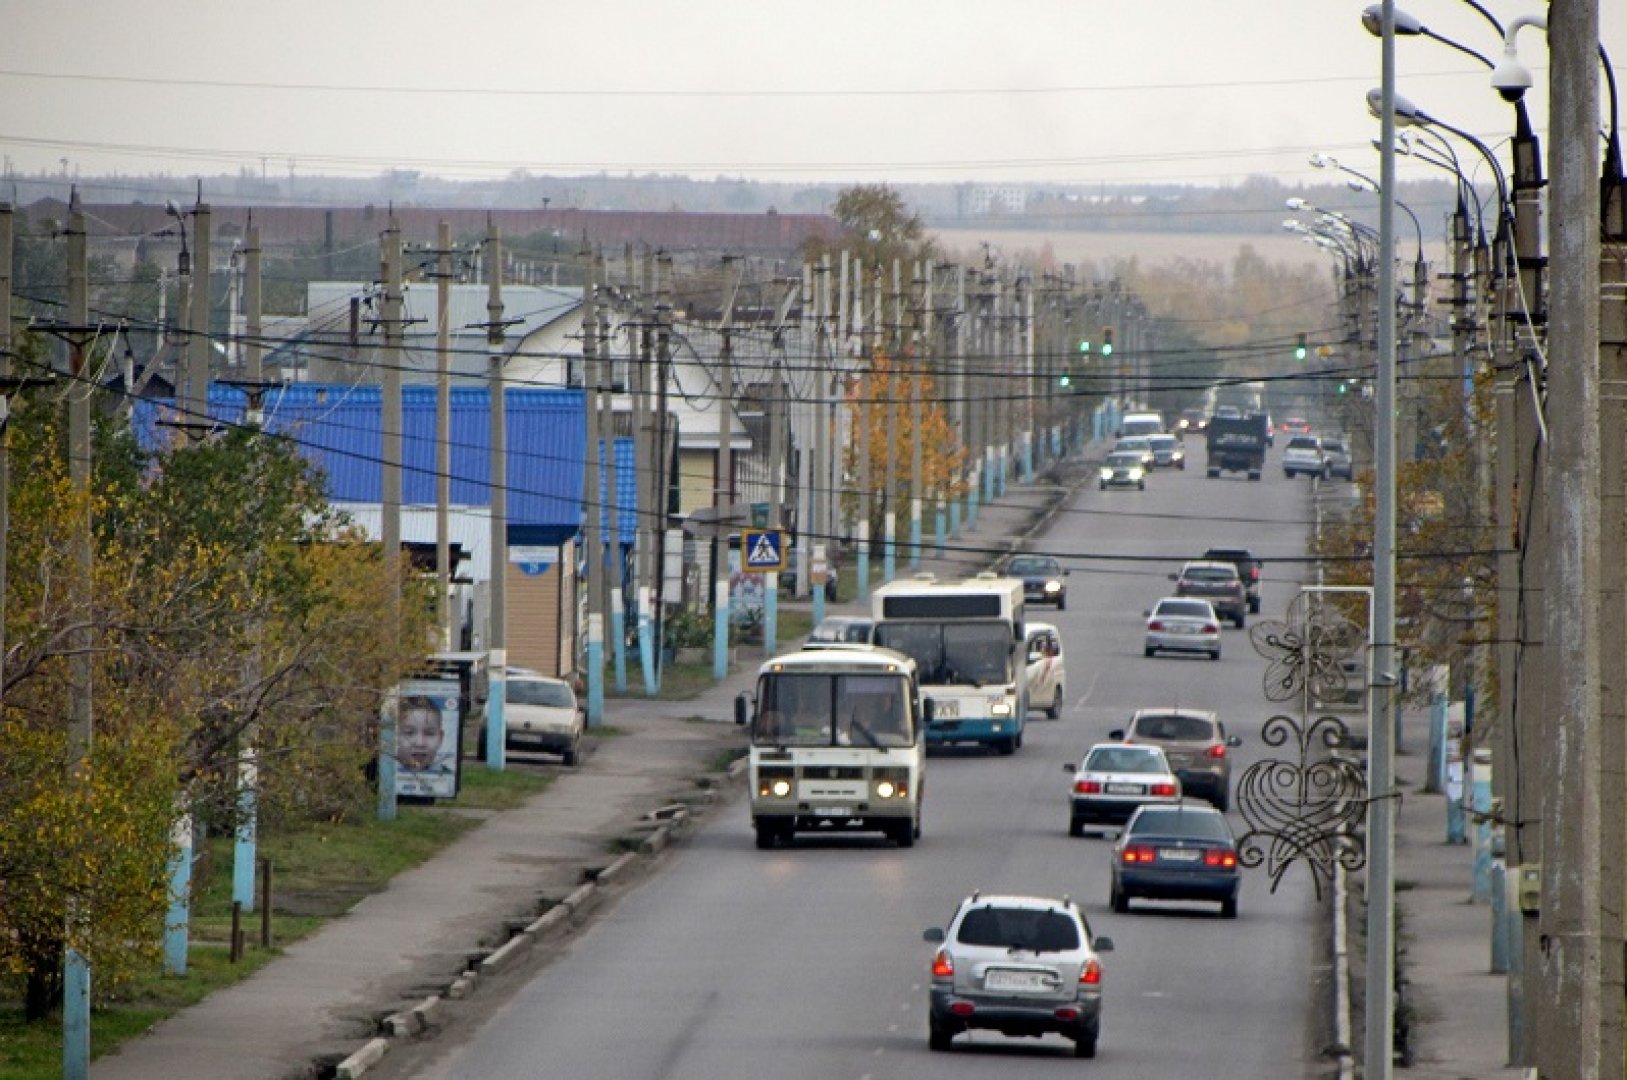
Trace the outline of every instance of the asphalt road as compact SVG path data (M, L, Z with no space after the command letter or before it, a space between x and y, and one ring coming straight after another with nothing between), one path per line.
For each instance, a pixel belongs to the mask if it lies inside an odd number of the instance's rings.
M1225 630L1222 659L1142 656L1142 612L1171 586L1166 576L1209 545L1248 546L1266 558L1303 552L1311 509L1309 481L1282 479L1276 450L1263 481L1206 480L1200 468L1155 474L1144 493L1083 490L1031 548L1063 556L1072 568L1067 611L1030 613L1062 627L1069 673L1066 712L1055 722L1033 715L1024 747L1012 758L949 750L930 759L923 840L910 851L877 841L801 839L792 849L755 850L743 800L693 837L664 872L621 900L480 1026L413 1050L421 1079L817 1080L1074 1075L1126 1078L1275 1078L1319 1075L1317 1023L1326 932L1306 870L1291 870L1276 893L1258 869L1247 876L1237 921L1220 920L1213 905L1139 904L1126 916L1107 909L1109 840L1068 838L1064 766L1143 704L1213 708L1243 740L1234 776L1262 753L1258 725L1272 711L1259 692L1264 665L1240 630ZM959 898L977 889L1073 895L1117 949L1107 956L1103 1032L1098 1059L1079 1063L1063 1039L1007 1040L995 1035L960 1036L951 1054L930 1054L926 1045L927 926L945 924ZM1281 613L1303 571L1298 564L1267 565L1263 614ZM1151 563L1091 561L1101 554L1170 556Z

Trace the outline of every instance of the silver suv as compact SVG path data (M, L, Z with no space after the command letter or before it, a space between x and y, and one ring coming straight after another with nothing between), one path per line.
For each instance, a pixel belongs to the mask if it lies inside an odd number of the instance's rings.
M926 929L923 939L940 945L932 959L929 1016L929 1048L947 1052L955 1035L975 1029L997 1031L1009 1037L1039 1037L1056 1033L1073 1041L1077 1058L1095 1057L1099 1035L1103 974L1098 954L1112 950L1110 938L1094 936L1079 906L1068 898L974 894L961 902L947 929Z
M1289 442L1284 452L1283 467L1285 477L1292 478L1297 475L1306 475L1325 479L1327 474L1327 462L1319 438L1313 435L1303 434L1294 436Z

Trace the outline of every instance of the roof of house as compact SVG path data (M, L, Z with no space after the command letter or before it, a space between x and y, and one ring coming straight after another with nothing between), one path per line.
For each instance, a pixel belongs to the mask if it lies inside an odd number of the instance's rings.
M511 543L557 543L577 534L582 524L586 441L583 395L581 390L508 388L505 397L507 416L507 506ZM378 386L298 383L266 391L262 404L265 431L291 439L325 474L330 501L369 504L382 502L382 391ZM477 507L489 506L489 395L486 387L454 387L450 393L450 504ZM436 390L432 385L402 386L402 505L433 505L436 500ZM635 523L636 484L631 439L617 439L617 500L622 543L631 543ZM132 423L145 446L159 443L166 413L173 415L173 400L138 402ZM242 423L246 396L238 388L215 385L210 388L209 415L219 423Z

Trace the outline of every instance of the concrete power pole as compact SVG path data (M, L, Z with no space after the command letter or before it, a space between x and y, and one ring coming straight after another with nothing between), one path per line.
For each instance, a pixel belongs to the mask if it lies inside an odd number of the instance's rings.
M436 247L437 321L436 442L436 537L437 609L441 648L444 652L455 647L451 585L449 508L451 479L450 337L451 305L450 299L453 274L450 224L444 220L438 223Z
M486 707L485 757L489 769L503 770L506 763L506 582L508 559L506 389L504 357L505 327L503 319L502 276L499 270L488 279L487 324L489 416L489 491L490 521L489 556L488 699ZM502 246L499 228L488 218L485 251L488 264L500 268L502 264Z
M607 643L610 650L614 684L618 693L626 692L625 617L624 596L626 561L621 541L615 403L618 390L615 376L613 338L611 332L611 303L599 304L599 321L600 361L605 392L601 393L604 485L608 530L607 551L609 635ZM605 259L600 255L594 262L607 294L614 300Z
M927 367L927 337L923 322L930 292L929 283L924 279L921 261L916 261L913 270L909 308L911 346L908 351L910 367L910 414L911 437L909 563L917 568L921 563L923 499L923 410L922 385Z
M641 261L640 285L636 292L634 319L639 332L638 357L634 367L635 473L639 481L637 542L635 548L635 569L640 657L646 695L653 697L658 692L654 642L654 591L659 581L655 555L663 517L661 513L659 471L652 457L655 444L651 395L654 336L651 321L653 309L653 260L647 254Z
M869 599L870 556L870 538L872 507L872 418L874 407L874 343L875 323L870 319L863 319L861 332L860 379L856 413L857 421L856 446L858 490L857 551L857 599L863 602ZM855 304L861 313L865 308L865 282L862 262L855 259Z
M825 610L825 580L828 573L829 542L832 532L828 510L835 495L830 483L829 461L831 454L829 391L831 363L831 270L828 256L824 256L815 272L813 297L815 309L814 345L807 384L813 389L807 411L813 425L813 453L810 471L809 526L814 535L809 543L802 545L811 553L808 577L815 625L824 618ZM825 574L813 574L814 563L825 569Z
M402 435L401 346L403 330L402 251L400 231L392 211L382 239L382 274L384 289L380 309L385 345L380 363L381 399L381 534L384 572L388 579L388 609L386 616L392 642L400 633L401 576L400 571L402 476ZM393 820L396 815L396 722L393 712L381 725L381 743L378 776L379 820Z
M211 259L211 208L201 201L201 194L194 210L194 227L193 286L188 316L190 328L186 369L186 387L184 424L206 426L189 430L200 432L207 430L208 418L208 386L213 346L210 317L212 304Z
M714 625L713 675L716 681L722 681L728 675L728 641L730 614L729 522L733 519L732 403L734 388L731 297L726 303L721 331L719 388L716 402L718 434L717 471L715 486L716 530L713 553ZM746 552L741 551L742 568Z
M603 380L599 355L597 278L593 256L585 249L582 254L583 274L583 309L581 329L587 436L583 489L587 576L587 618L585 655L587 692L587 726L596 727L603 723L603 665L605 554L603 533L602 466L603 442L600 402Z
M1620 985L1611 1001L1601 1001L1604 948L1622 949L1619 935L1607 945L1601 933L1600 874L1621 874L1620 866L1601 866L1601 787L1621 787L1621 758L1601 770L1600 677L1599 303L1598 12L1596 0L1576 0L1557 9L1549 29L1551 174L1549 234L1555 263L1565 271L1551 275L1548 347L1548 452L1542 481L1548 492L1550 561L1545 604L1547 654L1564 660L1549 665L1541 812L1542 849L1541 976L1553 1023L1541 1025L1537 1068L1543 1076L1588 1078L1622 1074ZM1618 834L1627 826L1619 816L1608 826Z

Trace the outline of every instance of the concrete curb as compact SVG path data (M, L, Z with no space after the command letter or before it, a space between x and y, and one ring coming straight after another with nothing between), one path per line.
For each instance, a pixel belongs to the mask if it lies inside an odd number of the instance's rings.
M593 883L597 886L603 886L612 882L624 872L629 865L639 857L637 851L629 851L620 856L596 875Z
M535 938L531 935L521 932L481 960L480 971L481 975L488 975L501 970L534 944Z
M1349 990L1349 961L1347 905L1348 891L1347 875L1342 865L1335 859L1333 878L1334 996L1335 1040L1339 1063L1339 1080L1354 1080L1355 1064L1351 1044L1352 1033L1351 1000Z
M336 1080L355 1080L379 1062L388 1051L390 1043L387 1038L381 1037L371 1040L360 1049L339 1063L335 1072Z

